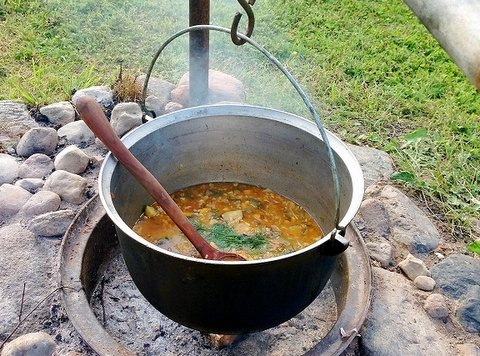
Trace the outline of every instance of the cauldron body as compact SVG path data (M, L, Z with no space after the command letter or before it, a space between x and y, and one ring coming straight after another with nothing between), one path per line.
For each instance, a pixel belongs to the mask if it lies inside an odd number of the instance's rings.
M200 107L179 111L148 122L126 135L122 140L130 150L157 178L169 193L191 185L209 182L241 182L269 188L300 204L313 216L326 235L323 239L302 250L283 256L262 260L239 262L213 261L191 258L164 250L148 242L133 232L131 228L142 212L145 205L153 200L134 178L110 155L106 158L99 175L100 197L108 215L115 224L123 256L133 280L146 299L163 314L183 325L206 332L224 334L238 334L259 331L279 324L298 314L317 297L330 277L338 255L349 245L338 232L334 240L329 239L335 230L336 199L330 161L318 128L314 123L291 114L270 109L241 105L218 105ZM329 133L329 141L335 157L340 185L340 226L345 227L350 223L360 206L363 196L363 178L360 166L351 152L339 139Z

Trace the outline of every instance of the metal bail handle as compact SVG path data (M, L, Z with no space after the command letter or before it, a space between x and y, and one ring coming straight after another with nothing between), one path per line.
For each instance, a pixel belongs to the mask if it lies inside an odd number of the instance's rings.
M331 146L327 134L315 109L304 91L284 66L271 54L265 49L250 38L240 33L235 35L258 50L277 66L277 67L287 78L297 91L312 115L316 124L318 127L322 138L326 145L331 167L335 192L336 203L335 222L335 228L331 233L331 239L333 242L340 231L343 235L347 227L339 227L340 215L340 186L337 167ZM227 28L210 25L198 25L189 27L179 31L167 39L161 46L155 54L146 75L142 92L142 99L141 104L144 115L146 115L148 111L145 105L148 83L154 66L158 58L163 51L173 40L187 33L195 31L203 31L205 30L223 32L231 35L231 30Z

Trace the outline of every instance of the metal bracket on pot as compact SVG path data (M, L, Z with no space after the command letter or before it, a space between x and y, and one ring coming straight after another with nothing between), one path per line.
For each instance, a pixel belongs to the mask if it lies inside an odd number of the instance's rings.
M342 236L338 237L337 230L345 234L346 227L339 227L340 217L340 185L337 167L331 146L327 134L313 105L302 88L284 66L269 52L250 38L240 33L236 33L236 36L246 43L248 43L267 57L287 78L297 91L300 96L309 110L315 122L319 129L322 138L326 146L329 159L331 164L331 168L335 192L335 202L336 206L335 219L335 228L331 235L331 242L335 245L337 240L345 240ZM149 110L147 109L145 104L149 80L154 66L158 58L165 48L175 39L187 33L195 31L206 31L204 30L223 32L232 35L231 29L210 25L198 25L186 28L175 33L164 42L154 55L151 63L146 75L142 92L142 97L141 102L142 110L145 116Z

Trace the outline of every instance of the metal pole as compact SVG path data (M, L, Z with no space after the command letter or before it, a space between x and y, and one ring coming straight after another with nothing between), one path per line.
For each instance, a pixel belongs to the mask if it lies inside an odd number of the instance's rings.
M209 30L190 32L189 39L189 92L190 98L189 100L190 106L197 106L207 103L208 89L209 54ZM202 25L209 25L210 19L210 0L189 0L189 26Z
M476 0L438 0L434 1L422 0L403 0L416 15L472 83L480 92L480 1Z

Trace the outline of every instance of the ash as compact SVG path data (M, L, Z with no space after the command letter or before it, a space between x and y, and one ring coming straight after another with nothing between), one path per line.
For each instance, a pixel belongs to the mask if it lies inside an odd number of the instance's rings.
M278 326L264 331L241 336L232 344L220 350L214 348L205 335L198 331L183 326L167 318L150 305L136 287L129 274L121 254L119 254L111 260L95 290L91 302L93 311L108 332L121 344L126 348L139 355L189 355L210 356L217 355L221 356L234 355L287 355L291 356L303 354L319 343L332 327L337 317L337 310L334 293L329 283L325 287L317 299L300 314Z

